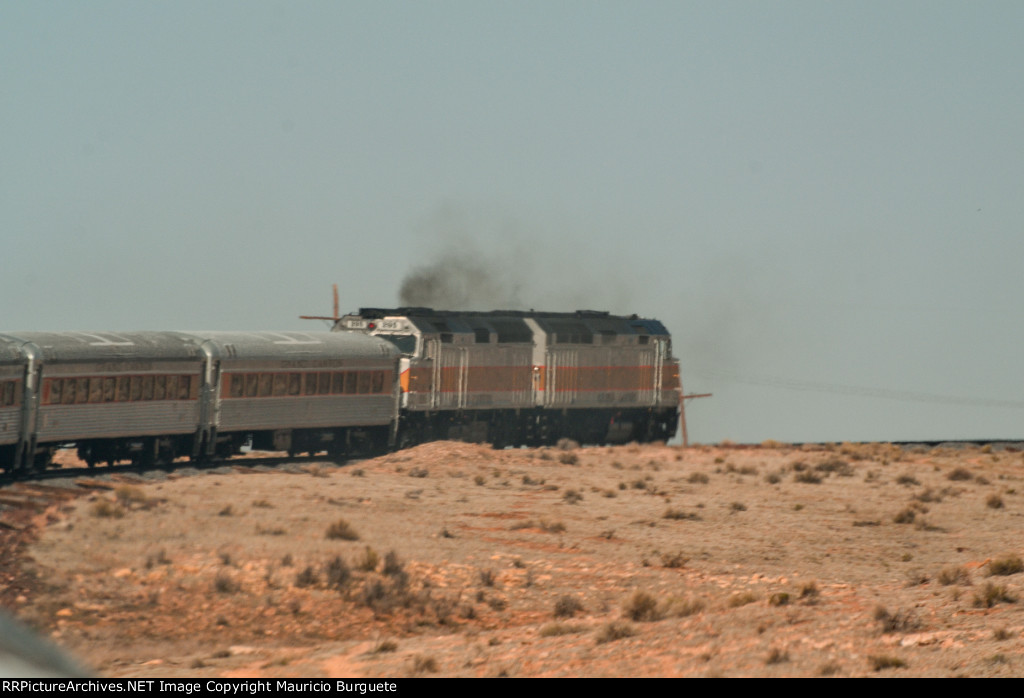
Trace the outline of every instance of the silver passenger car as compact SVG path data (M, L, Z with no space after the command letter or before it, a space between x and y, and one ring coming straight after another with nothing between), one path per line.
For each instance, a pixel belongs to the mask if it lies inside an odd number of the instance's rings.
M4 340L17 346L21 359L21 377L18 422L18 459L26 464L46 464L52 445L75 442L82 458L91 463L129 459L145 462L190 453L199 418L199 389L202 378L203 356L194 342L176 333L164 332L26 332L3 336Z
M13 460L20 440L20 430L26 360L21 349L23 342L11 337L0 335L0 464Z
M399 353L391 344L366 335L322 332L197 332L188 334L200 344L208 365L202 422L204 455L236 453L251 436L254 449L315 453L323 450L334 456L383 450L393 442L397 405L397 365Z

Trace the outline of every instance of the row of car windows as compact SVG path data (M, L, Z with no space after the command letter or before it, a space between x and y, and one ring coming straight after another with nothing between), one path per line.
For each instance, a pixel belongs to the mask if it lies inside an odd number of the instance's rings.
M240 398L356 394L386 394L391 392L392 387L389 381L390 372L378 370L364 370L366 371L249 373L228 374L224 376L222 396L228 398Z
M108 403L198 399L198 376L182 375L122 375L114 377L95 377L51 378L44 380L41 400L43 405Z

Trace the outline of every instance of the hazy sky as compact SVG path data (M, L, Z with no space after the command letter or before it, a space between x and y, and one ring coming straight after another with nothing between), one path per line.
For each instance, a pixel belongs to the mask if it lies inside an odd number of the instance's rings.
M1024 325L1018 315L1024 286L1024 2L1003 2L682 2L340 2L70 2L0 1L0 225L3 237L3 329L319 329L298 314L330 312L330 284L338 283L343 310L397 304L402 278L418 266L449 259L486 269L488 294L480 305L562 310L586 307L658 317L673 331L687 391L715 394L688 404L691 439L702 441L1024 438Z

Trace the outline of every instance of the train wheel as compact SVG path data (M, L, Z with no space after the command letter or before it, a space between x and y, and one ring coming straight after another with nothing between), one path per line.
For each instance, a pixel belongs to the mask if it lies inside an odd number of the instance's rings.
M43 471L50 467L52 463L53 449L44 449L43 451L35 454L32 465L33 469L37 471Z

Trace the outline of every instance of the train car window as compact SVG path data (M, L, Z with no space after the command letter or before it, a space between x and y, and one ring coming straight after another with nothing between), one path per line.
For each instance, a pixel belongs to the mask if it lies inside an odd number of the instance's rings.
M64 383L61 404L74 404L75 398L76 383L75 379L66 379L62 382Z
M317 373L305 373L305 386L304 395L317 395Z
M355 394L357 386L357 373L353 371L350 371L345 374L345 393L350 394Z
M404 354L414 354L416 349L416 337L413 335L377 335L377 336L390 342Z
M259 376L259 397L265 397L273 395L273 374L267 373L261 373Z
M644 345L648 344L649 340L649 336L645 335L640 335L642 336L638 336L638 344L643 345Z
M75 404L82 404L87 403L89 396L89 378L78 378L76 381L77 384L76 389Z
M358 372L358 386L357 384L358 394L367 394L370 392L372 381L371 376L371 372L365 371Z
M259 391L259 376L255 373L244 374L245 388L244 395L249 398L258 397Z
M167 399L172 400L177 399L179 387L179 377L174 375L168 375L166 382L166 395Z
M113 377L108 377L103 379L102 392L102 401L106 403L114 401L116 396L116 379Z
M180 376L178 392L179 399L189 399L190 397L194 399L198 396L198 380L193 384L192 376Z
M332 381L332 394L341 394L345 392L345 372L337 372L333 374Z
M6 381L3 385L3 392L2 401L4 406L12 406L14 403L14 381Z
M288 395L288 374L280 373L275 373L274 378L273 395L278 397Z
M147 401L153 400L154 392L154 377L149 375L142 377L142 400Z
M475 343L490 343L490 333L489 329L485 328L475 328L474 333Z
M48 398L45 400L46 404L60 404L62 400L63 379L51 379L49 382L50 390Z
M441 343L453 343L453 333L440 333L440 339Z
M153 394L155 400L164 400L166 397L166 375L158 375L154 377L154 383Z
M87 379L89 387L88 399L87 401L94 404L102 402L102 378L90 378L92 379Z
M229 395L234 398L240 398L245 396L245 392L246 374L235 374L230 376L230 386Z
M385 372L381 371L374 371L372 374L372 392L376 394L383 393L384 391L384 384Z
M302 389L302 376L298 373L292 373L288 375L288 395L293 396L301 395Z
M89 396L87 401L94 403L103 401L103 386L102 379L94 378L85 379L89 386Z
M141 376L130 376L130 401L140 401L142 396L142 383Z
M318 393L321 395L328 395L331 391L332 374L327 372L319 373Z
M125 402L129 401L130 395L130 378L127 376L119 376L117 379L117 393L116 400L119 402Z

